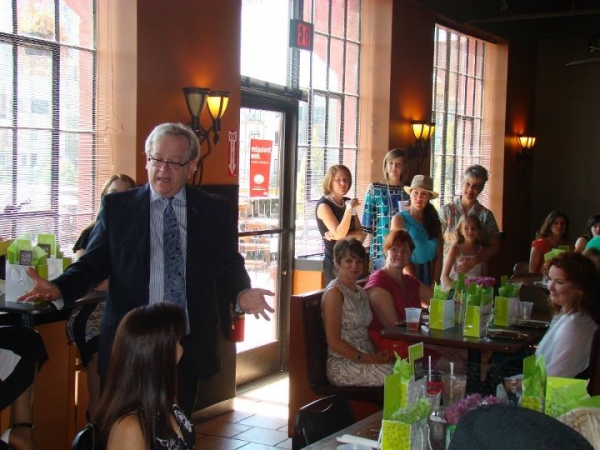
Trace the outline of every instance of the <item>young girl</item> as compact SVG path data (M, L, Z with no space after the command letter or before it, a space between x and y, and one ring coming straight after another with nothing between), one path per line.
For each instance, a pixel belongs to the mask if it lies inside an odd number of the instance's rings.
M441 279L443 286L449 287L453 280L457 279L458 275L454 268L456 263L465 259L474 258L481 253L486 246L481 237L481 223L476 215L468 215L461 218L456 228L456 239L455 243L449 250L444 262ZM486 268L485 264L477 264L472 269L465 273L466 277L473 276L486 276Z

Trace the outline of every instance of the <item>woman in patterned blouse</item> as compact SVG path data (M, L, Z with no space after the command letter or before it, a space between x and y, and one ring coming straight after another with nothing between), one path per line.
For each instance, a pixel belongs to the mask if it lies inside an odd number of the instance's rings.
M383 180L369 184L366 194L363 211L362 224L363 231L370 235L369 255L373 270L383 267L385 260L383 245L385 238L390 230L391 218L400 211L399 204L404 201L407 208L409 197L403 189L408 178L408 167L405 150L396 148L389 151L385 156L383 162Z

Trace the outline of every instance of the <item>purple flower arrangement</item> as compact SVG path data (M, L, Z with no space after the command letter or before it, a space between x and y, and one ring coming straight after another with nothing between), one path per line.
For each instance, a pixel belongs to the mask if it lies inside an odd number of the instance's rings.
M465 285L468 286L471 284L475 284L481 286L485 288L493 287L495 285L496 281L494 277L470 277L465 280Z
M456 424L463 415L468 412L479 407L480 406L496 404L502 404L502 401L496 397L491 395L484 397L477 393L471 394L451 405L445 409L445 419L448 424Z

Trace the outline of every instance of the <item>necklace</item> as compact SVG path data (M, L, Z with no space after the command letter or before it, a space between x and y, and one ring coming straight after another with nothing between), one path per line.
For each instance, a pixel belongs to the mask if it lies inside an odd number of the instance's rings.
M337 206L341 208L343 208L345 207L345 203L342 197L342 203L338 203L331 195L328 195L325 197Z

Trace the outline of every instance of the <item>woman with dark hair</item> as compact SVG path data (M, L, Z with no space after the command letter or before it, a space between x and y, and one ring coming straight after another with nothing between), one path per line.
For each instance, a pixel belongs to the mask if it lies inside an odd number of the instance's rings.
M395 215L392 220L391 230L407 230L416 246L411 256L411 265L404 270L413 275L427 286L431 286L440 280L442 265L442 254L443 240L441 232L441 225L437 210L429 201L438 197L438 193L433 190L433 181L430 177L423 175L415 175L410 186L403 188L410 196L411 201L410 208Z
M104 309L104 302L88 305L73 309L67 323L67 335L70 341L76 344L83 365L87 370L87 379L89 398L88 409L86 413L88 420L95 414L100 394L100 378L97 371L97 365L99 344L100 324ZM100 198L102 199L105 195L128 190L133 188L137 185L132 178L124 174L115 174L108 178L103 187ZM85 253L95 222L94 222L83 230L73 249L75 262ZM105 280L94 288L98 291L106 291L108 287L108 280Z
M399 148L395 148L387 152L383 160L383 181L374 182L369 185L366 192L362 220L362 227L364 232L370 234L369 255L374 271L384 266L385 258L383 247L385 238L390 230L391 221L394 215L400 212L400 206L401 202L408 206L409 196L404 190L408 176L408 167L405 150Z
M548 277L548 287L550 294L550 306L555 315L548 330L539 344L535 354L545 357L547 375L562 377L573 377L587 368L589 361L593 336L598 327L600 319L600 304L598 300L600 293L600 277L594 263L583 255L576 253L562 253L547 262L544 268L544 272Z
M540 229L536 234L536 238L531 245L529 268L529 273L541 273L544 263L544 255L554 248L564 247L568 247L570 252L574 251L574 247L569 238L569 219L565 213L554 209L545 219Z
M578 253L583 251L586 247L587 243L595 237L600 235L600 214L595 214L590 217L587 221L584 234L578 238L575 244L575 249L574 251Z
M327 368L327 377L333 385L382 386L386 376L392 374L391 355L386 351L377 352L369 337L367 328L372 319L372 315L367 294L364 289L355 284L362 274L366 258L366 250L358 239L346 238L337 241L334 248L334 260L337 277L328 285L323 295L321 307L328 349Z
M97 438L101 448L110 450L124 448L135 450L150 449L193 449L195 445L195 434L192 425L181 409L175 404L177 393L177 364L183 352L180 342L186 332L186 316L182 308L174 303L162 302L142 306L128 312L119 325L114 342L108 375L96 416Z
M324 255L323 268L326 285L335 278L333 258L333 249L336 241L348 237L359 239L362 243L363 237L360 221L357 215L356 208L359 204L358 198L351 199L345 196L352 186L352 176L349 169L342 164L329 167L323 182L324 196L318 201L316 211L317 225L324 242Z

